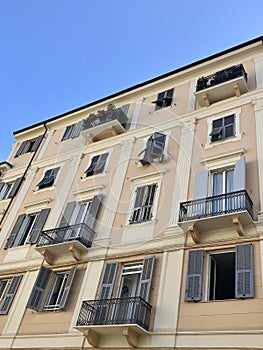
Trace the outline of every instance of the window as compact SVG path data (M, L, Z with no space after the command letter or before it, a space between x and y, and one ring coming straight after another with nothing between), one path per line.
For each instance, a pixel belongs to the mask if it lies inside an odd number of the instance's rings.
M173 98L174 89L170 89L157 94L157 101L153 101L153 104L154 102L156 106L155 108L156 110L170 106L171 106Z
M71 269L66 271L54 272L46 267L42 266L38 274L35 284L33 288L28 302L27 307L36 311L55 311L59 310L64 309L73 281L76 272L77 266L72 267Z
M90 176L101 173L104 171L105 166L108 155L108 153L104 153L104 154L93 156L91 163L87 170L86 169L85 173L87 177Z
M205 300L209 301L218 300L254 298L253 267L253 244L243 244L235 246L235 250L227 250L219 252L206 253L207 271L207 279L206 284L207 288L205 296ZM186 286L185 301L198 301L202 300L203 281L203 272L204 250L194 250L189 252L187 277Z
M143 186L137 187L135 193L136 194L135 199L132 215L131 215L129 223L132 224L139 223L151 220L153 216L153 208L154 200L157 188L157 183L152 183L154 184L150 184Z
M67 126L63 136L61 140L62 141L69 139L75 138L79 136L82 129L83 124L83 120L82 120L77 123Z
M231 137L235 135L235 115L233 114L228 116L218 119L212 121L212 130L210 134L211 138L211 142L213 142L225 139Z
M17 275L10 278L5 278L0 280L0 315L6 315L10 309L11 305L16 293L22 278L22 275Z
M35 152L38 148L44 136L45 135L41 135L36 138L37 139L23 141L20 146L18 150L15 155L15 157L17 157L23 154L31 152Z
M37 214L23 214L19 216L8 239L6 244L5 249L18 246L21 246L25 244L33 244L37 242L50 210L51 209L43 209Z
M4 182L0 182L0 200L3 200L9 198L13 198L16 194L22 182L23 178L21 177L19 178L17 178L15 182L6 183Z
M50 169L46 171L44 176L42 180L38 183L38 189L43 189L49 187L50 187L54 184L59 168L59 167L51 169Z
M154 161L161 162L163 161L164 156L164 152L166 137L167 136L158 132L156 132L147 140L146 147L143 151L140 152L138 156L139 156L143 153L144 153L144 157L140 161L140 165L144 166Z

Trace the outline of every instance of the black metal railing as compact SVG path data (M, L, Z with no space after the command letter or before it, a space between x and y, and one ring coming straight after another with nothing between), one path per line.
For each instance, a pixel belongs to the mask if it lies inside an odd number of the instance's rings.
M179 222L194 220L199 220L197 219L203 218L221 215L238 212L246 210L250 215L253 220L253 204L249 196L245 190L243 190L210 197L189 201L180 203Z
M247 73L246 73L242 64L239 65L236 65L217 72L211 75L204 77L204 76L198 79L196 88L196 92L203 90L222 83L236 78L239 77L244 77L247 82Z
M91 300L83 301L77 322L76 326L104 325L134 324L136 324L147 330L148 330L149 326L151 311L151 306L145 300L140 297L128 297L126 298L121 298L98 300Z
M52 245L71 241L76 240L83 244L87 248L91 246L93 239L94 235L94 231L90 228L84 223L77 224L63 227L46 230L41 233L39 240L37 244L37 247L41 246Z
M107 110L103 110L96 114L92 114L87 117L84 121L82 130L90 129L91 128L116 120L117 120L125 129L128 122L128 119L126 115L122 110L123 109L119 108L117 109Z

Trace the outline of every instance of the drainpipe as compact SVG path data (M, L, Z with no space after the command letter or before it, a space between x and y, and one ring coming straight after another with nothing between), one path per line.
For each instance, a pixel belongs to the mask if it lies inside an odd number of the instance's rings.
M41 145L46 135L48 130L45 123L44 122L45 133L44 131L43 137L39 145L37 150L33 153L33 155L30 160L22 176L22 180L17 190L17 194L22 184L25 179L25 177L35 157L37 152ZM0 232L1 230L1 225L4 219L16 196L12 197L0 221Z

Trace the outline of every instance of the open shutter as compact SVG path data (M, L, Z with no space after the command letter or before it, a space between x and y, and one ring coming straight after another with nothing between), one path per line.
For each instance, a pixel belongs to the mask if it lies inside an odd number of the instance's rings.
M65 287L65 288L61 297L60 303L59 305L59 309L63 309L65 307L66 303L73 281L77 268L77 265L75 265L70 271L69 273Z
M14 157L17 157L24 153L24 150L28 142L27 140L25 141L23 141L20 146Z
M5 184L4 182L0 182L0 193L3 188Z
M13 198L16 194L23 180L23 177L18 177L20 178L17 178L13 185L11 190L8 196L8 198Z
M235 165L235 167L233 177L233 191L241 191L246 189L246 164L245 157L242 157Z
M94 197L91 204L89 211L88 217L87 218L86 223L89 228L94 229L94 228L96 221L97 216L101 205L103 195L102 194L98 194L100 195L94 196Z
M71 201L73 202L68 202L66 206L65 210L62 216L61 220L59 224L59 227L64 227L69 226L70 222L70 220L74 211L76 205L76 201Z
M148 301L150 290L152 277L155 259L155 258L156 257L152 256L144 259L143 263L142 272L140 278L138 291L138 295L146 301Z
M121 109L123 113L127 116L130 105L131 104L125 104L121 106Z
M201 300L202 290L202 284L203 262L203 254L204 254L203 250L195 250L193 251L189 251L188 264L187 278L186 282L186 286L185 301L199 301Z
M152 159L159 158L160 163L161 162L163 157L163 153L165 145L166 135L157 132L153 134L152 139L150 151L150 155Z
M194 199L197 199L206 198L208 193L208 170L204 170L197 172L195 175L195 184L194 195Z
M36 311L39 311L45 292L45 290L48 284L51 274L51 270L48 269L42 266L39 271L36 281L31 293L29 300L27 304L27 307Z
M42 231L42 229L45 223L47 218L50 211L50 208L46 208L46 209L41 210L33 227L29 238L27 242L28 243L33 244L37 243L39 237Z
M10 235L7 240L5 247L5 249L12 247L16 238L16 237L18 234L22 224L26 217L26 214L21 214L23 215L18 216L17 220L14 226Z
M117 272L118 266L118 262L109 262L105 264L103 272L103 276L99 292L99 298L100 300L109 299L112 297L112 294Z
M253 268L253 244L245 244L243 245L237 245L236 248L236 298L253 298L254 296Z
M13 300L17 291L19 285L22 278L22 275L17 275L19 276L14 276L12 279L9 287L6 294L3 299L0 305L0 314L2 315L6 315L8 312L11 306Z
M95 166L94 170L94 174L97 174L103 172L103 171L105 167L106 162L108 155L108 153L105 153L100 155L98 160Z
M81 120L74 126L71 136L73 138L75 138L79 136L82 129L83 124L83 120Z
M44 136L45 135L39 135L34 143L32 147L31 152L35 152L38 148Z

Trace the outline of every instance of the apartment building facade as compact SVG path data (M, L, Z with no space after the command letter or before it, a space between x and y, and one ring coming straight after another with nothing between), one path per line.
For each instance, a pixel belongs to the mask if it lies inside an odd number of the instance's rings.
M14 132L16 140L8 159L0 163L0 349L71 349L205 349L262 349L263 340L262 255L263 211L263 154L262 149L263 127L263 38L260 37L82 107Z

